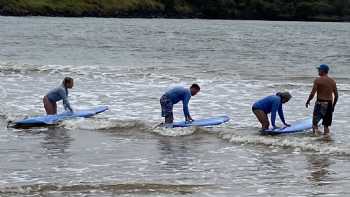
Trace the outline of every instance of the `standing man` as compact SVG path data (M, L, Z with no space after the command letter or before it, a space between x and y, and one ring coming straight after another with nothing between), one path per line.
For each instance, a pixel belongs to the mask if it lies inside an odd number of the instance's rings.
M317 68L319 73L319 77L314 80L313 88L308 99L306 103L306 107L310 106L310 102L314 97L317 92L317 98L314 109L313 116L313 133L317 135L321 133L318 128L318 124L321 119L323 120L324 130L324 135L329 135L330 132L329 127L331 126L332 122L333 113L338 100L338 95L337 86L335 80L334 80L328 76L329 69L329 65L322 64Z
M180 86L176 87L173 88L166 92L160 99L161 108L162 112L162 117L166 118L165 119L165 124L172 124L174 120L173 113L173 105L179 102L180 101L182 101L183 105L183 110L186 122L187 121L193 121L193 120L190 114L188 106L191 96L195 96L200 90L200 88L198 84L192 84L190 88L185 88Z

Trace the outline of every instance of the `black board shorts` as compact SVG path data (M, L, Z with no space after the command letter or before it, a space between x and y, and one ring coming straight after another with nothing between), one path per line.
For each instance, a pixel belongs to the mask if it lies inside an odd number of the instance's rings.
M163 95L160 99L161 109L162 113L161 113L163 118L164 117L173 116L173 104L171 100L165 95Z
M319 101L316 101L313 114L313 125L318 125L319 121L322 120L323 120L322 125L326 126L327 127L332 125L333 113L333 105L332 101L323 101L317 100Z

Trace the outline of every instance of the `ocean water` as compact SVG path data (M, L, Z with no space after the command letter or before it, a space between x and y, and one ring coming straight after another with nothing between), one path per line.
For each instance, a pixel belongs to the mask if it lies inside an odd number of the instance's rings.
M139 19L57 18L33 17L0 17L0 159L0 196L299 196L350 196L350 127L349 123L350 111L350 23L278 22L254 21ZM337 80L340 97L334 116L331 140L326 141L319 137L311 137L310 132L277 136L262 136L258 134L259 125L251 111L251 105L257 99L281 91L290 91L294 98L284 106L287 121L291 122L312 116L312 108L306 109L304 105L317 73L315 67L322 63L331 64L331 76ZM42 97L52 88L58 86L65 75L75 78L75 86L70 93L70 99L74 109L83 109L101 105L108 105L110 110L93 118L67 121L53 128L15 129L7 127L8 123L25 117L43 114ZM190 101L190 109L194 119L228 114L232 119L229 123L213 128L163 129L154 127L161 122L159 98L169 86L181 84L187 86L195 82L201 85L202 91ZM183 120L182 107L179 103L175 108L175 120ZM59 111L63 110L59 103Z

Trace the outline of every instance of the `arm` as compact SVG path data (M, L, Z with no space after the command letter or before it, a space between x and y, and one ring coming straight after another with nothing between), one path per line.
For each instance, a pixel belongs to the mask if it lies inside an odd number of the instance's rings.
M63 98L63 103L65 110L69 110L69 111L73 112L73 111L72 107L71 107L67 97L64 99Z
M338 101L338 97L339 97L337 88L336 85L333 93L334 93L333 110L333 112Z
M188 104L189 104L190 96L191 95L186 95L183 101L183 110L186 121L191 121L192 119L190 115Z
M278 113L280 118L282 122L285 126L289 126L290 125L286 123L283 110L282 104L281 104L278 110Z
M306 106L307 109L310 104L310 102L314 97L317 91L317 84L315 79L312 90L307 101L305 106Z
M67 111L68 110L72 112L73 112L72 106L71 108L68 98L68 96L66 94L65 90L63 88L59 93L63 101L64 109Z
M278 110L278 105L280 104L276 101L273 101L271 113L271 126L272 124L273 128L276 128L275 122L276 118L276 114Z

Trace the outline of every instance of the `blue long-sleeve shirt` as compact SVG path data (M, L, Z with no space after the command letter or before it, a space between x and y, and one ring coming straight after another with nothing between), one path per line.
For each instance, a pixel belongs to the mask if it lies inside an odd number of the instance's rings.
M68 98L68 90L62 83L62 85L48 92L47 96L50 101L53 102L57 102L61 100L63 100L64 109L66 110L73 111L72 107L70 105Z
M186 117L190 116L189 108L188 105L191 97L191 93L190 90L180 86L176 87L175 87L166 92L165 95L166 96L170 99L173 104L175 104L182 100L183 103L183 110L184 114Z
M280 96L273 95L264 98L256 102L253 106L253 108L262 110L267 114L271 113L271 123L273 127L277 127L275 125L276 116L276 112L278 112L280 118L283 123L285 124L285 120L282 105L282 100Z

